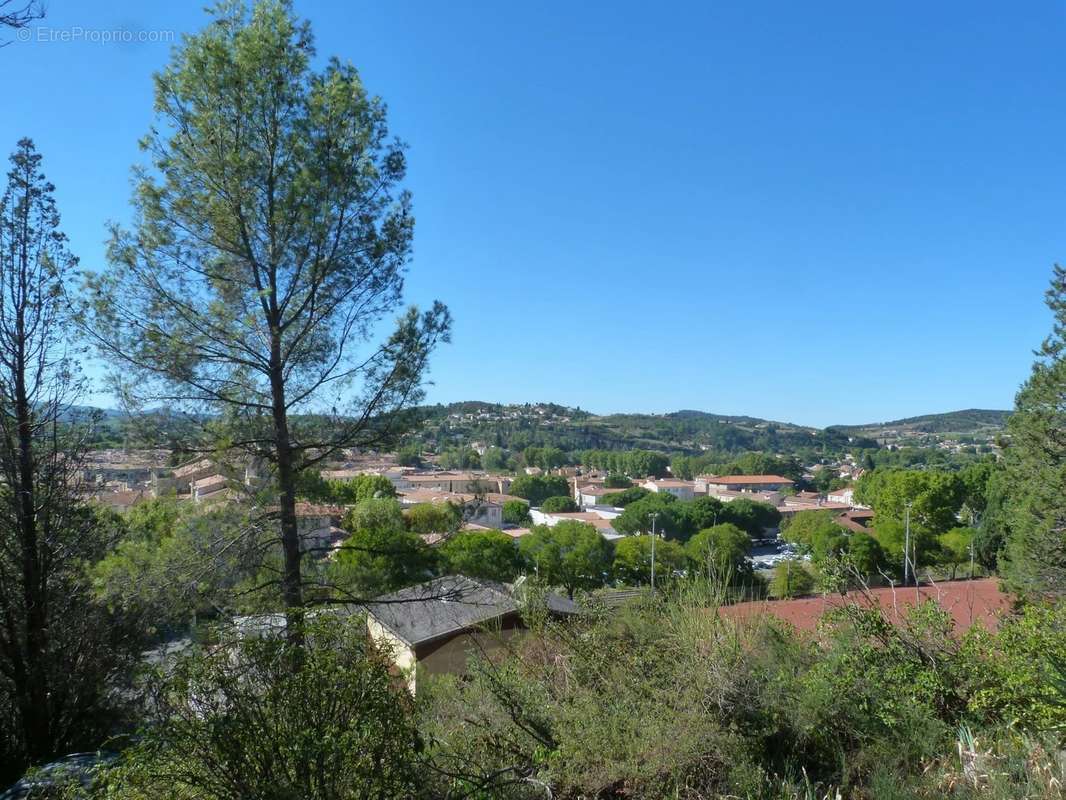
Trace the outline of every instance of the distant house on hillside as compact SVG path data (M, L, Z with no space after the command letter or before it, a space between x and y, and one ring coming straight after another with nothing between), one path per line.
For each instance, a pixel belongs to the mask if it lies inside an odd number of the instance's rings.
M456 575L444 577L382 596L366 604L368 633L372 640L389 651L394 664L404 678L411 693L415 692L419 675L465 672L472 653L479 653L491 657L503 650L507 641L525 630L519 603L512 588L505 585ZM556 616L569 616L579 613L579 609L571 600L550 593L545 600L548 612Z

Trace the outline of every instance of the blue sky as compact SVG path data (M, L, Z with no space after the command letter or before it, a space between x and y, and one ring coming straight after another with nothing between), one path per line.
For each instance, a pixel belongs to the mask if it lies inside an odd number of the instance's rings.
M410 176L418 223L407 300L420 304L444 299L455 314L454 341L435 358L429 400L554 401L602 412L700 409L821 425L872 421L968 407L1008 407L1050 322L1041 299L1053 262L1066 259L1066 74L1061 63L1066 7L1062 2L816 2L335 2L303 0L295 9L313 22L320 56L337 55L358 65L367 87L389 102L391 129L410 144ZM0 115L0 149L10 152L19 136L30 135L42 151L74 249L89 269L101 265L106 221L128 218L129 170L151 117L151 73L166 63L169 45L48 41L32 40L0 48L0 71L12 86ZM50 2L47 29L196 30L206 21L201 2Z

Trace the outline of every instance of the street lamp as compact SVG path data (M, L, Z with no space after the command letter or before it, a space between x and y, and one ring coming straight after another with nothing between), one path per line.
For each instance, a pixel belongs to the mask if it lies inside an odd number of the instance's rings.
M656 594L656 521L659 517L659 511L651 513L651 593Z
M904 578L903 583L906 587L909 581L910 543L910 515L912 503L910 500L905 503L905 531L904 556Z

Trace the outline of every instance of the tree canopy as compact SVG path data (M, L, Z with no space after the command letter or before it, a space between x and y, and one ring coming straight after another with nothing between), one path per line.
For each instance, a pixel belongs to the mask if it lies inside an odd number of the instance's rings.
M571 598L576 590L596 588L603 585L612 565L612 548L593 526L576 520L565 520L553 526L539 525L532 528L531 533L519 539L520 550L539 580L551 586L562 586Z
M613 572L616 579L631 585L640 585L650 582L652 563L652 545L653 537L649 535L634 535L616 541L614 551ZM688 566L685 551L678 542L656 536L654 549L656 585L660 585L669 581L678 572Z
M1054 317L1053 328L1040 347L1029 377L1016 397L1015 411L1007 424L1011 442L1004 452L1010 505L1004 571L1014 588L1022 592L1066 594L1066 497L1061 489L1066 483L1066 323L1066 269L1056 264L1045 299Z
M480 531L472 530L460 532L446 539L439 549L443 564L442 571L451 574L459 574L501 582L512 582L524 569L524 561L513 538L502 532L493 530Z
M526 499L533 506L539 506L549 497L569 495L569 484L566 478L558 475L519 475L511 484L509 491L512 495Z
M751 570L747 560L752 548L751 539L747 533L732 523L723 523L700 531L685 543L685 551L694 569L706 572L710 571L719 576L731 575L733 579L750 574Z
M197 446L218 453L236 452L266 465L278 509L283 567L278 577L289 609L303 606L303 564L295 508L298 478L345 448L390 445L415 421L406 410L419 398L431 351L449 335L450 317L444 305L403 311L392 333L376 344L370 344L383 319L399 309L414 227L410 196L402 187L407 167L403 146L389 138L384 103L367 93L354 67L332 58L316 71L312 34L283 1L264 0L251 9L230 2L214 7L212 25L182 39L165 68L155 76L155 122L142 143L151 163L135 171L132 230L113 226L106 270L88 275L84 317L103 358L114 367L110 379L124 401L137 407L154 401L211 423L199 426Z

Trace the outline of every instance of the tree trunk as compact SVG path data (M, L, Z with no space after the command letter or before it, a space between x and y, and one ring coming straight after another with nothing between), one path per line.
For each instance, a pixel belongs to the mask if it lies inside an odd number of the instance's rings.
M285 395L285 386L280 353L280 336L276 334L272 337L271 350L271 383L273 420L275 430L281 540L284 558L282 581L282 595L290 621L298 618L303 607L301 565L302 558L296 514L296 473L292 448L290 440ZM290 639L294 635L290 629Z
M16 425L17 423L16 484L14 490L18 492L16 507L18 534L21 540L23 597L25 609L25 690L19 693L21 704L20 712L27 750L32 761L51 754L50 717L47 698L51 695L46 666L48 642L48 610L41 547L36 515L32 419L26 381L26 341L24 311L20 305L16 318L16 351L13 355ZM24 279L19 289L26 292ZM23 276L26 269L25 261L22 265Z

